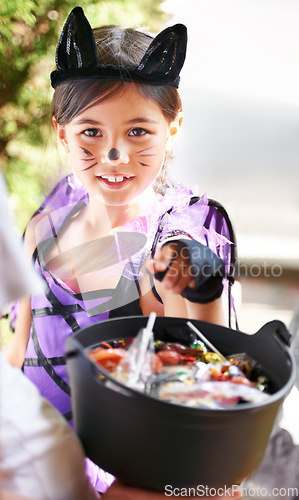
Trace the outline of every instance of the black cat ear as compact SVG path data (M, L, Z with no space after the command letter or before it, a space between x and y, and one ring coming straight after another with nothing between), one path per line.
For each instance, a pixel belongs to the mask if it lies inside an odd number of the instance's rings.
M56 54L56 64L58 69L67 73L70 70L92 67L97 65L97 57L95 41L92 29L81 7L75 7L68 16L59 39Z
M155 85L172 85L178 88L179 80L179 74L185 60L187 40L187 28L181 24L177 24L164 30L155 37L137 66L124 67L110 64L105 65L98 61L95 41L92 29L81 7L75 7L68 17L59 39L56 54L56 69L51 74L51 83L53 88L67 80L88 79L96 79L130 81Z
M145 75L151 76L158 79L166 75L174 79L178 78L180 72L184 63L186 55L187 39L187 28L182 24L178 24L167 28L157 35L150 45L136 69L142 74Z

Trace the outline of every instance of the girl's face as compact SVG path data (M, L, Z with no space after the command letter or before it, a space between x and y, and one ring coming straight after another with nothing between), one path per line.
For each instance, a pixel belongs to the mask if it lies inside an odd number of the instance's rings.
M140 95L134 84L129 84L122 94L94 105L77 116L64 126L56 124L57 134L69 155L70 163L74 171L91 196L96 195L102 195L105 205L120 206L127 205L147 189L157 177L164 160L165 151L170 148L170 141L178 128L178 124L168 122L164 116L159 105Z

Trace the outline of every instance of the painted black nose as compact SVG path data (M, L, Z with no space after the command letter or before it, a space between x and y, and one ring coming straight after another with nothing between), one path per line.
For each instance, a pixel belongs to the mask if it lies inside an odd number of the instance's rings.
M108 152L108 156L107 154L109 160L112 161L118 160L120 157L120 151L118 149L114 148L113 148Z

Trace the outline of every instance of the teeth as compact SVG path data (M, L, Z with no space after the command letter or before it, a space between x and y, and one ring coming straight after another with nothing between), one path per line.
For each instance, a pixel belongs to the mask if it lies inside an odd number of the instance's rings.
M104 179L106 179L110 182L121 182L124 180L122 179L126 179L129 178L125 176L121 176L113 177L115 176L102 175L101 177Z

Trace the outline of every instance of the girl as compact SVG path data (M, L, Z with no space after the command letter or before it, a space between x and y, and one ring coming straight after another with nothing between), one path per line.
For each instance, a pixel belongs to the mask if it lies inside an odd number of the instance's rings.
M222 304L223 277L225 273L223 261L217 254L226 259L228 241L226 236L204 225L210 211L206 197L196 200L191 191L182 187L171 187L167 178L165 163L182 121L181 104L178 92L179 74L185 58L187 35L184 25L176 25L163 31L155 39L137 30L108 26L92 30L81 8L76 7L69 16L58 43L56 59L57 68L51 75L51 82L55 90L52 108L52 119L58 140L66 151L73 173L61 181L47 198L28 225L25 236L25 243L45 284L45 293L21 302L9 355L12 364L24 367L24 372L39 388L42 394L70 421L71 417L70 393L64 356L65 339L79 328L116 316L156 313L162 315L186 317L222 323L226 321ZM93 480L98 490L103 491L112 479L103 475Z

